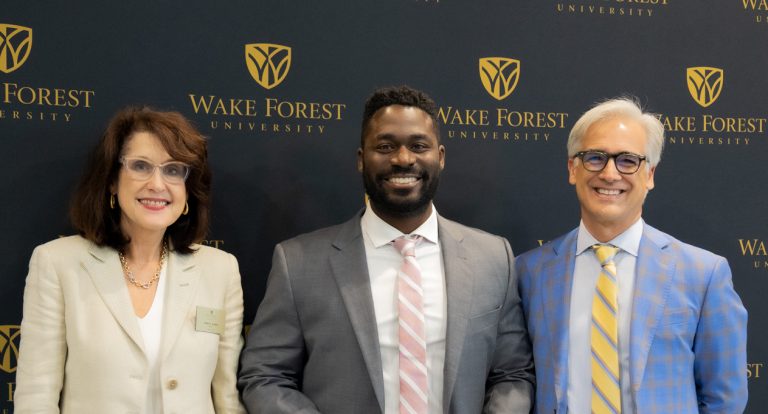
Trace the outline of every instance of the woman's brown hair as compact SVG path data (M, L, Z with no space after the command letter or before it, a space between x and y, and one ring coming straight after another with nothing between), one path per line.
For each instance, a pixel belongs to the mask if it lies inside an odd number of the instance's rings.
M110 207L110 185L116 183L121 166L119 158L128 139L136 132L147 132L154 135L173 159L191 165L191 171L185 183L188 199L189 211L166 229L166 235L173 250L185 254L194 252L190 246L203 240L208 231L211 175L208 165L206 140L180 113L157 111L147 107L129 107L119 111L109 123L100 141L92 153L72 200L70 211L70 218L73 226L82 236L100 246L107 245L121 251L130 240L122 232L120 226L121 212L119 206Z

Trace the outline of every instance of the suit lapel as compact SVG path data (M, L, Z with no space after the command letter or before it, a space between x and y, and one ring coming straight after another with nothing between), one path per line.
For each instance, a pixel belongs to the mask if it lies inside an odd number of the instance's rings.
M160 351L161 361L168 355L179 335L185 321L191 311L192 301L199 285L200 270L196 263L195 253L182 255L172 251L169 255L166 273L167 281L166 280L165 304L163 315L163 327Z
M129 295L123 278L121 265L116 251L109 247L100 247L92 244L87 255L82 262L96 289L101 298L117 322L132 341L144 352L144 344Z
M630 330L630 375L633 392L637 392L642 381L650 347L669 294L672 278L675 271L674 255L665 249L669 243L669 237L650 226L644 224L636 265L636 275L633 299L633 306Z
M545 323L551 336L551 354L557 358L554 362L554 372L555 392L558 404L566 398L568 358L569 323L570 311L570 301L575 263L578 228L563 237L560 242L556 241L552 243L552 256L544 262L539 280L540 286L538 290L542 296L541 300L544 305L544 315Z
M449 408L455 382L457 377L468 321L469 313L474 295L467 294L473 291L473 279L472 272L467 262L467 254L462 244L463 238L462 232L438 215L438 233L442 251L447 298L447 324L444 373L443 407Z
M333 246L336 250L329 258L333 274L339 288L341 296L361 350L381 411L384 411L384 390L379 341L369 275L366 262L366 254L360 227L360 213L342 225Z

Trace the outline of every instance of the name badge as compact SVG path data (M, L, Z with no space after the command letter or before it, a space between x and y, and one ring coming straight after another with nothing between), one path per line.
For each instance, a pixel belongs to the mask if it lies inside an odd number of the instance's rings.
M197 306L196 313L196 323L195 327L196 331L213 333L220 335L224 333L224 312L222 309L206 308L208 307Z

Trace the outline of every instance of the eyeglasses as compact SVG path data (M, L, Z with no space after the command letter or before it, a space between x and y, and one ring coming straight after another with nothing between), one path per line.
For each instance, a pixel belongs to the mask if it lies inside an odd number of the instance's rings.
M171 161L161 164L155 164L143 158L126 157L122 156L118 161L125 167L130 177L136 180L146 180L153 176L156 168L159 168L163 179L170 184L181 184L185 182L188 177L191 170L190 166L184 163L176 161Z
M648 157L628 152L623 152L614 154L610 154L603 151L592 150L582 151L576 153L572 158L580 158L585 169L591 172L601 172L607 164L609 159L613 159L618 172L627 175L636 173L639 169L641 164Z

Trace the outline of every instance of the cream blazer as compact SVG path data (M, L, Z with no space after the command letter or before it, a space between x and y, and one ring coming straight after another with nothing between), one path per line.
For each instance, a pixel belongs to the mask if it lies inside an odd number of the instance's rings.
M31 258L24 295L20 350L16 378L15 413L114 414L143 412L149 378L142 336L130 300L117 252L110 247L99 247L78 235L52 241L36 248ZM243 298L237 262L233 255L205 246L194 246L198 251L189 255L169 253L159 364L164 414L245 413L236 386L238 358L243 342L242 336ZM195 330L198 307L220 310L224 315L224 326L221 334Z

